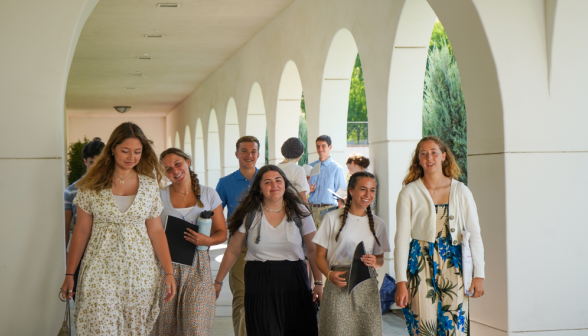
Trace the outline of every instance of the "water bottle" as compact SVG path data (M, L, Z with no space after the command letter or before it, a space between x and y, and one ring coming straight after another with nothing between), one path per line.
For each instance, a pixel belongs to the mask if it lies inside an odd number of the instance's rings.
M212 221L211 217L213 216L214 212L210 211L204 211L200 213L200 215L197 220L198 232L205 235L210 236ZM208 250L209 246L200 246L200 245L196 247L200 251L204 251Z

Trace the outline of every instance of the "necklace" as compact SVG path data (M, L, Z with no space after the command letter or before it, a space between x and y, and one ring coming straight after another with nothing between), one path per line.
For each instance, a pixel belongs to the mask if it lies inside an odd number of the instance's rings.
M189 190L184 193L183 192L179 192L173 185L173 184L171 185L175 192L176 192L182 195L183 199L183 201L185 201L185 197L188 195L189 191Z
M436 190L442 187L443 182L435 188L430 187L427 189L429 189L433 190L434 194L436 194Z
M284 200L282 203L282 205L279 209L275 210L268 209L262 201L262 205L267 211L280 213L280 212L284 206L285 204Z
M121 177L117 174L115 173L117 172L114 172L115 176L119 178L120 179L119 183L120 181L120 184L124 184L124 180L131 175L133 171L131 169L131 171L128 175L123 178Z

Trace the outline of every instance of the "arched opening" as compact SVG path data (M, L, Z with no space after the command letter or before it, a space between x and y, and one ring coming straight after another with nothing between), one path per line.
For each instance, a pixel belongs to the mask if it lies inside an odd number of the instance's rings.
M293 61L288 61L285 66L281 77L278 95L278 99L276 113L275 128L272 141L270 132L269 147L269 164L275 164L281 162L283 159L280 148L284 141L291 137L297 137L299 129L299 121L302 90L302 85L297 67Z
M205 158L204 135L203 130L202 123L200 118L198 118L196 123L195 136L195 141L193 163L193 167L194 171L198 176L200 183L203 184L207 183L206 176L206 163Z
M207 177L207 186L215 188L221 176L220 148L220 144L218 123L215 110L213 108L210 113L207 134L207 161L206 159L207 167L206 173Z
M223 163L222 176L226 176L239 168L239 164L237 159L235 156L235 145L240 136L238 121L238 117L236 105L234 99L231 97L228 102L225 120L224 141L224 158Z
M192 144L190 128L187 124L186 126L184 136L184 142L183 151L187 154L192 158L193 158L192 147L191 142Z
M266 141L264 141L266 137L267 127L266 117L263 97L260 85L256 81L252 86L250 93L247 112L246 129L246 135L251 135L256 137L260 142L260 146L259 150L260 156L257 162L257 167L260 167L264 165L266 161Z
M355 62L358 55L358 50L354 39L350 31L346 29L341 29L335 35L331 43L327 57L323 74L323 80L321 94L319 120L319 135L325 134L330 136L333 142L332 145L331 157L346 169L345 163L347 155L347 119L349 107L350 86ZM319 159L314 149L309 160L312 161ZM314 143L310 144L314 147Z
M181 144L180 136L178 131L176 131L175 136L175 142L174 147L180 149L182 149Z

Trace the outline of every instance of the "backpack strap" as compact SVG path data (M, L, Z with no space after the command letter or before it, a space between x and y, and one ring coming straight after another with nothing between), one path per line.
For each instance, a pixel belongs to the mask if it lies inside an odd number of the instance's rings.
M303 224L301 218L299 217L295 214L293 219L300 232L302 243L302 247L304 251L304 249L305 245L302 232L302 228Z
M245 240L245 246L247 246L248 242L249 229L251 228L253 221L255 218L257 214L258 210L254 210L247 215L245 222L246 237ZM258 236L256 239L256 244L258 244L260 239L260 229L261 225L258 225Z

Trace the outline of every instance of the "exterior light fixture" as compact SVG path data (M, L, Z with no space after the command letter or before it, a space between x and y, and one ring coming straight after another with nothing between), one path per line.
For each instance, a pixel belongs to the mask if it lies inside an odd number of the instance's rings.
M125 113L130 110L131 106L114 106L114 107L118 112L122 114L123 113Z

